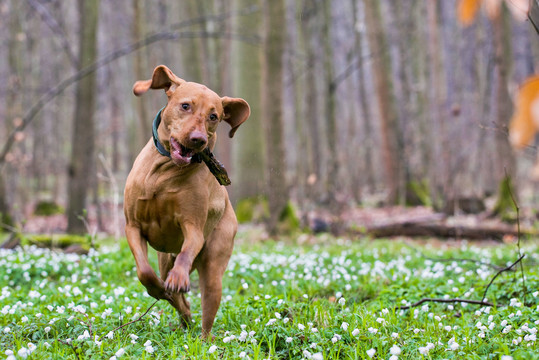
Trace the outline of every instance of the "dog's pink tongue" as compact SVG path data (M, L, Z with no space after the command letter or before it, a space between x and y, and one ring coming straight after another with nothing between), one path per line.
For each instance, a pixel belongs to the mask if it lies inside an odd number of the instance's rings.
M171 158L175 164L180 165L186 165L190 163L192 158L191 156L186 157L182 155L182 151L181 146L178 141L171 137L170 140L170 148Z

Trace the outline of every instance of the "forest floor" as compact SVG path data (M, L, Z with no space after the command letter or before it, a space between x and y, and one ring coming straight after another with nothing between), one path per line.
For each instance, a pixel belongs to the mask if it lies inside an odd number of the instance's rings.
M347 235L367 234L372 230L374 237L407 236L411 226L421 225L440 226L464 230L485 229L494 230L493 234L478 234L477 239L488 241L493 239L502 240L506 242L516 242L516 237L507 230L517 230L516 223L510 224L503 222L498 218L490 216L488 212L476 214L457 214L451 216L436 212L431 207L420 207L389 206L377 208L366 208L356 207L347 209L337 216L333 215L328 211L320 210L302 214L298 214L302 220L302 226L313 228L313 221L321 221L325 227L323 231ZM98 234L102 237L110 236L123 237L125 222L121 205L115 206L111 203L104 203L98 212L95 206L90 206L85 219L89 234ZM67 226L67 218L63 213L50 216L35 216L28 210L22 228L22 233L43 234L65 233ZM523 232L531 231L537 226L537 218L531 209L522 209L520 215L520 225ZM429 228L425 235L432 237L466 238L466 233L456 233L445 234L437 229ZM260 231L256 240L268 239L268 235ZM253 228L253 224L246 224L246 228ZM385 231L381 234L376 233L381 229ZM407 231L402 231L405 226Z
M214 342L200 341L201 306L196 273L192 274L193 287L188 297L193 315L193 325L189 330L178 329L178 317L169 304L149 298L137 278L133 260L125 241L104 240L98 248L83 256L30 247L13 250L0 250L0 267L6 270L0 278L0 350L9 358L50 359L116 359L120 358L157 359L181 358L192 359L248 358L253 359L439 359L539 359L537 332L539 324L539 243L535 240L523 240L520 252L527 256L510 271L499 272L519 258L519 249L513 244L459 241L411 241L405 238L387 240L364 237L336 238L328 234L312 235L303 234L290 238L252 242L260 228L244 227L238 235L238 241L224 278L223 300L213 330ZM426 298L480 301L486 291L485 301L493 305L477 305L459 301L442 303L428 301L409 309L400 309ZM152 261L155 267L155 254L152 250Z

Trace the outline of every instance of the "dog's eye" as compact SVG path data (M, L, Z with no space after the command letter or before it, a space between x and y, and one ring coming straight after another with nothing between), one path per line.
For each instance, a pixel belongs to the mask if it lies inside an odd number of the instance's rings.
M209 117L209 118L211 121L215 121L218 120L218 116L215 114L211 114Z
M190 109L190 104L186 103L182 103L184 104L181 104L182 109L186 111Z

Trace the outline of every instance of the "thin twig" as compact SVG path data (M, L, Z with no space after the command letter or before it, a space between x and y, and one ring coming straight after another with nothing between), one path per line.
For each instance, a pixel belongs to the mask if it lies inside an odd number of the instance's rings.
M54 33L58 36L58 40L65 52L73 68L76 68L78 65L78 59L69 43L69 40L65 31L51 14L46 6L35 0L28 0L29 5L37 12L44 22L50 29Z
M79 318L74 318L77 320L82 324L86 325L87 326L89 330L89 334L90 338L93 337L92 324L90 319L88 315L84 313L83 315L86 317L87 321L84 320Z
M98 156L105 170L107 175L100 178L107 180L110 184L113 197L113 222L115 238L116 241L119 241L121 235L120 232L120 221L118 211L119 201L120 203L119 194L119 188L118 183L110 166L104 155L101 152Z
M109 331L113 333L122 328L139 321L146 315L149 313L149 312L153 307L159 300L156 300L146 311L145 313L144 313L135 320L129 322L124 324L117 327L111 331ZM101 338L102 337L99 337L99 341Z
M522 259L523 255L521 249L521 236L520 225L520 210L518 205L513 194L511 186L511 181L508 181L508 191L516 211L517 221L517 244L518 254ZM520 262L520 267L523 285L523 299L525 303L527 290L526 287L523 266L522 262ZM506 178L508 178L507 170L504 168Z
M478 305L493 306L491 303L483 301L464 299L454 298L450 299L436 298L423 298L417 302L410 305L395 308L398 310L404 310L419 306L420 305L426 302L449 303L466 303Z
M485 290L481 301L483 302L486 297L488 291L490 286L491 286L494 281L501 273L512 269L517 263L521 262L525 255L521 255L515 262L503 269L499 270L491 280L487 286Z

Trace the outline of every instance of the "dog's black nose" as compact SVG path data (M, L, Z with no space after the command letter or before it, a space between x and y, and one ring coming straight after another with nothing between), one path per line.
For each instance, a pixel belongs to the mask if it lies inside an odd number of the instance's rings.
M190 135L189 139L191 144L193 148L200 148L207 144L207 135L199 131L193 131Z

